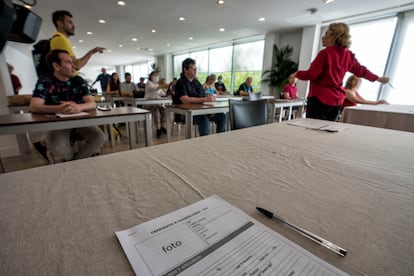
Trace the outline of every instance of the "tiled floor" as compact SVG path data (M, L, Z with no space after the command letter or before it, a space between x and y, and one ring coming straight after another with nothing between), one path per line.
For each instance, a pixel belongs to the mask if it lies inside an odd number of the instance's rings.
M2 158L2 161L5 172L10 172L30 168L38 167L48 165L48 161L43 158L37 151L36 149L32 148L32 150L25 160L20 156L4 158ZM111 154L111 153L129 150L128 137L127 138L125 127L119 127L121 133L121 137L118 137L113 148L107 142L102 150L102 154ZM172 141L176 141L180 140L185 139L184 133L186 127L182 126L175 126L173 132ZM155 133L155 129L153 129L153 145L167 143L167 138L164 133L160 138L156 138ZM139 131L140 135L140 140L138 144L137 143L137 148L145 147L144 136L144 131L142 125Z

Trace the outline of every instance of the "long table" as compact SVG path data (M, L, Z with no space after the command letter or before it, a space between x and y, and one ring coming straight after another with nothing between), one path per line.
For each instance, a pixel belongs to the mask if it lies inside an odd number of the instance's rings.
M351 275L414 275L414 150L414 133L346 124L348 129L335 133L292 126L282 122L191 139L65 163L8 173L0 176L0 275L133 275L133 271L115 235L116 231L123 230L183 207L211 195L216 194L317 256ZM275 212L293 224L300 226L348 250L344 258L296 233L283 225L268 219L255 210L256 205Z
M218 101L216 102L212 102L200 104L175 104L170 106L166 106L166 112L167 116L166 120L167 128L167 141L170 142L171 140L171 133L172 125L174 121L174 114L185 115L186 135L186 140L192 137L193 116L220 113L229 113L229 105L228 101Z
M130 149L136 148L136 129L135 122L140 121L145 121L146 146L153 144L152 143L151 114L148 110L131 107L120 107L118 108L113 108L107 111L94 110L88 111L88 115L72 117L60 118L53 114L34 114L30 113L16 114L0 115L0 135L18 134L25 133L73 128L77 128L89 126L105 125L124 122L128 123L128 133Z
M346 107L343 111L341 117L341 121L347 123L363 125L398 130L414 132L414 105L359 105L361 106Z

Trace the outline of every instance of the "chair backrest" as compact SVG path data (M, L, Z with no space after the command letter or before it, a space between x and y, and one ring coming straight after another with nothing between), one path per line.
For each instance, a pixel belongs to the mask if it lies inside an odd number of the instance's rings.
M230 100L229 103L230 125L232 130L250 127L260 125L267 124L267 117L268 113L267 108L267 99L260 99L258 100L250 101L246 101Z
M250 92L249 95L249 100L251 101L261 99L262 95L262 92Z

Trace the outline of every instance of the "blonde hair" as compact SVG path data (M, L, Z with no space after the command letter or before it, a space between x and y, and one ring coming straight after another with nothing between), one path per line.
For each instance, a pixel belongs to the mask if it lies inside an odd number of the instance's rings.
M351 75L347 80L345 86L346 89L352 89L359 86L360 82L361 82L360 78L356 77L355 75ZM354 88L353 83L354 80L358 80L357 84Z
M331 23L328 28L329 33L333 36L335 37L335 45L345 48L349 48L351 45L351 38L350 34L349 27L347 24L343 23Z

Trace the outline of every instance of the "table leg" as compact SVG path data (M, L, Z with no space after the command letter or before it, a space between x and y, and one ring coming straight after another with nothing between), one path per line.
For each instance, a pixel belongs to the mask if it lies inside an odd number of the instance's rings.
M166 118L167 134L167 142L171 142L171 138L172 126L173 128L172 123L175 120L171 120L171 116L174 116L174 113L173 112L169 112L169 114L167 114Z
M282 122L283 112L283 107L280 107L279 121L280 122Z
M291 120L292 110L292 105L290 105L289 108L288 119L286 120Z
M188 139L192 138L192 130L193 120L193 116L191 111L187 111L186 118L185 117L186 123L186 139Z
M146 113L145 116L145 132L146 146L148 146L152 145L152 117L151 113Z
M131 121L133 122L128 122L128 128L127 130L129 139L129 143L130 149L135 149L136 147L136 122Z

